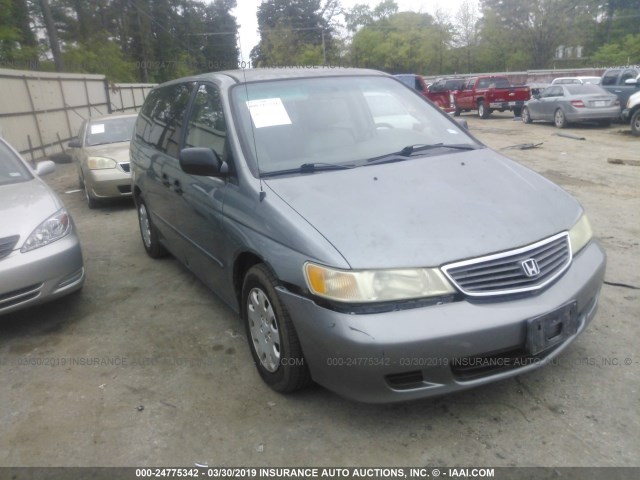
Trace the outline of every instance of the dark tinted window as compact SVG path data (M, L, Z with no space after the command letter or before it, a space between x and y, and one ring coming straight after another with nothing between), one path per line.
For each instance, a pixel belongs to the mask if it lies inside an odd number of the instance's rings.
M601 84L606 86L607 85L615 85L619 74L621 70L611 70L607 72L606 72L602 79L602 80Z
M624 85L625 81L629 79L635 79L639 73L635 70L627 70L621 75L620 80L620 85Z
M200 85L196 94L194 101L191 115L188 122L187 131L185 142L185 147L205 147L213 149L221 156L223 156L226 136L226 126L224 114L218 88L212 85Z
M136 124L136 137L146 143L171 156L177 157L184 119L191 93L194 87L194 83L184 83L163 87L153 91L147 99Z
M1 140L0 143L0 186L3 185L22 182L33 178L29 170L13 151L6 146Z

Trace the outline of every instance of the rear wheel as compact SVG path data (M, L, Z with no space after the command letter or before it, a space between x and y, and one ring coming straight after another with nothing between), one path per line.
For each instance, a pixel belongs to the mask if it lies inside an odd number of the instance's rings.
M487 119L488 118L490 114L490 110L486 107L484 101L483 102L482 100L478 102L478 113L479 117L483 119Z
M557 128L566 128L567 124L567 121L564 113L561 109L557 109L555 112L554 117L554 122Z
M147 254L152 258L159 258L167 254L165 247L160 243L157 231L153 224L148 210L143 200L139 199L137 208L138 214L139 224L143 245Z
M630 124L632 133L635 136L640 136L640 109L633 114Z
M532 121L529 110L526 106L522 110L521 116L523 123L528 124L532 123Z
M294 326L286 307L280 300L276 291L277 279L263 263L254 266L247 272L243 284L241 301L242 315L251 352L258 371L263 380L274 390L283 393L293 392L307 386L311 381L310 376Z

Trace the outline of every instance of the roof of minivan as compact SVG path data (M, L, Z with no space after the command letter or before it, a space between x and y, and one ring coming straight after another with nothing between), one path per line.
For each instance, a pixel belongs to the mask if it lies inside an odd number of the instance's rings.
M166 83L168 84L188 80L202 80L209 79L214 75L224 75L232 79L238 83L282 79L317 77L350 76L358 75L379 76L391 76L383 72L369 69L349 68L325 66L296 66L298 67L278 68L258 68L231 70L212 72L190 77L181 78Z

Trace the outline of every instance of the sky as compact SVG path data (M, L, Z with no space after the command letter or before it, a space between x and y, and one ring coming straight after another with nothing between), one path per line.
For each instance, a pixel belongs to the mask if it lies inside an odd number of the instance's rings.
M234 12L240 27L241 61L249 62L249 54L251 50L260 40L257 31L257 19L256 15L258 6L262 3L262 0L237 0L238 5ZM432 14L439 8L453 16L465 0L395 0L399 7L399 11L412 11ZM373 7L379 4L381 0L341 0L342 7L346 9L352 8L355 4L367 4ZM477 4L478 0L469 0Z

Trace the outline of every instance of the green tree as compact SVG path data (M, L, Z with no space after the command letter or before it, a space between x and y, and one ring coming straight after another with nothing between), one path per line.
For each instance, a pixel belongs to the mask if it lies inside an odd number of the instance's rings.
M251 51L251 61L257 65L288 65L331 62L335 60L339 54L333 31L332 21L338 11L339 3L335 0L266 0L260 6L257 13L258 25L261 39L259 44Z

